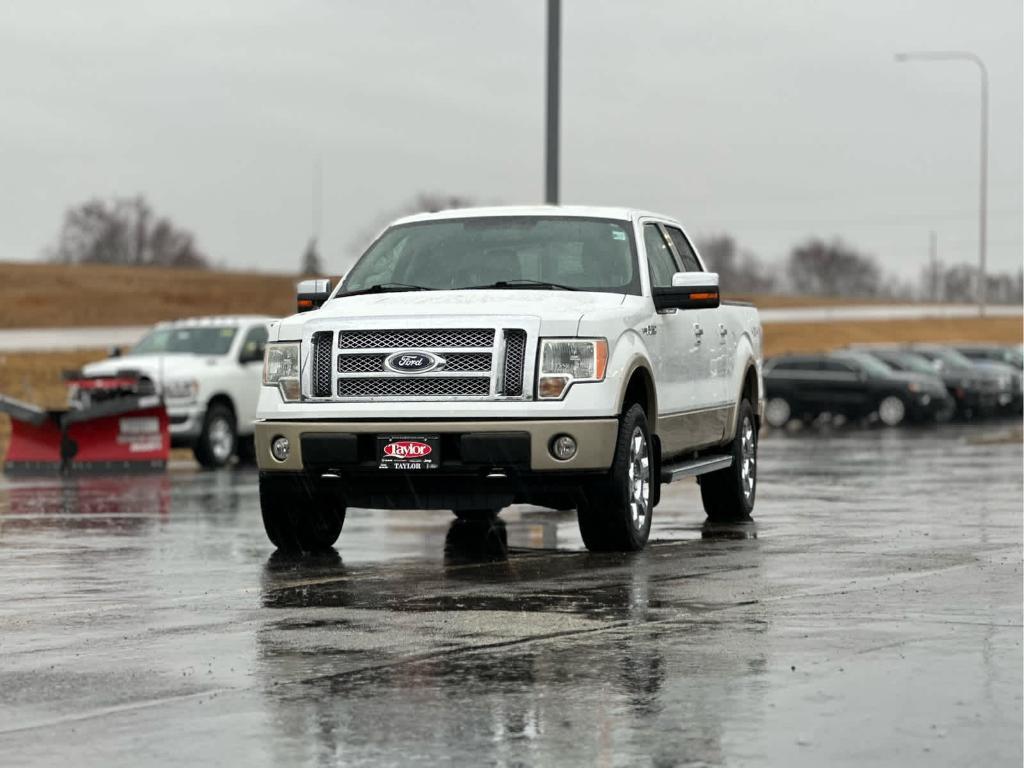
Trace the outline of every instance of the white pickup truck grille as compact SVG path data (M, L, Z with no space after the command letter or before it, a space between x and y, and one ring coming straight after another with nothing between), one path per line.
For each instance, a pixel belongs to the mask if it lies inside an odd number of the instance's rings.
M317 331L311 336L309 390L306 394L310 399L336 401L396 399L498 399L523 397L527 334L525 330L516 328L453 328L449 329L418 329ZM389 370L384 363L390 355L408 351L427 352L445 360L442 366L425 373L408 374Z

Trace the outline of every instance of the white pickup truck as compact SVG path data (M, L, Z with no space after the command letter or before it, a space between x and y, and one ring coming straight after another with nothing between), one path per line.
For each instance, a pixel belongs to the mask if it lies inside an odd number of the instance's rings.
M624 209L580 207L503 207L459 210L401 218L383 232L332 291L327 280L299 284L299 313L272 325L257 413L256 444L263 521L271 542L282 550L309 551L331 547L341 533L347 507L449 509L461 518L489 518L512 502L576 509L583 540L590 550L638 550L646 544L661 484L685 476L699 476L704 509L712 521L748 520L755 500L757 435L763 409L761 328L754 307L720 302L718 275L707 271L680 223L666 216Z
M84 366L83 373L89 376L115 375L123 370L138 373L161 395L167 408L172 447L191 447L198 462L209 469L225 466L235 455L250 460L253 449L253 429L262 362L271 318L262 316L212 316L199 317L159 323L133 347L114 357Z

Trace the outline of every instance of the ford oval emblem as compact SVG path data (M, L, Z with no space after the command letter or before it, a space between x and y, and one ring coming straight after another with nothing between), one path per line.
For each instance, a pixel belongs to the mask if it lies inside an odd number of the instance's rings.
M429 372L443 366L446 360L429 352L417 351L402 351L389 355L384 362L384 367L390 371L405 374L417 374Z

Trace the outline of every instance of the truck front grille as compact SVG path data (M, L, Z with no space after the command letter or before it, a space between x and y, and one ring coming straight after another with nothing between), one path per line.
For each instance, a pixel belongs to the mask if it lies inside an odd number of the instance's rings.
M308 391L311 398L327 400L426 399L432 398L475 399L487 398L496 399L523 397L527 354L527 333L521 329L483 328L391 329L319 331L312 334ZM391 354L425 351L443 360L436 368L423 373L402 373L391 370L384 364Z
M314 397L328 397L331 393L331 358L334 340L334 332L315 332L312 337L312 365L313 375L312 388Z
M384 364L387 354L343 353L337 357L337 372L342 374L349 373L366 373L383 372L387 370ZM492 366L492 353L450 353L443 356L445 360L442 371L451 372L480 372L489 373Z
M525 361L526 333L522 330L515 329L506 329L504 333L505 339L504 380L502 394L511 397L521 396L523 391L523 376Z
M427 397L486 397L490 392L490 377L414 377L410 376L398 378L338 378L338 398Z
M339 333L338 349L384 349L395 350L405 348L456 348L491 347L494 343L495 329L414 329L408 330L354 331L343 331Z

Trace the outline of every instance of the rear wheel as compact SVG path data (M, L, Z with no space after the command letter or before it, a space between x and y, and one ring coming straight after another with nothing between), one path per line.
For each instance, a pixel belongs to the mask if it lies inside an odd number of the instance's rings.
M644 548L650 535L653 492L653 484L661 479L653 477L652 444L646 416L641 406L632 404L621 417L612 467L607 477L585 489L585 502L578 507L578 518L581 535L589 551L635 551Z
M319 479L300 475L278 475L271 473L265 473L260 476L260 501L263 522L268 538L280 550L286 552L316 552L330 549L339 537L345 520L346 510L343 500Z
M235 416L231 409L222 403L214 403L207 410L202 431L193 450L194 455L199 464L205 468L214 469L226 466L234 454L237 446L237 433Z
M734 462L729 467L699 477L699 481L703 505L709 520L722 523L748 521L752 512L756 495L758 430L752 407L748 400L743 399L738 410L736 435L728 448Z

